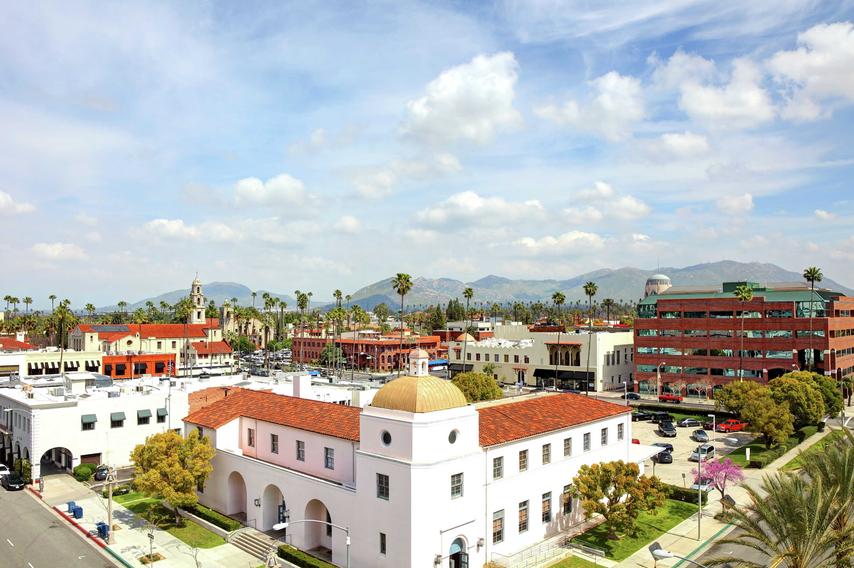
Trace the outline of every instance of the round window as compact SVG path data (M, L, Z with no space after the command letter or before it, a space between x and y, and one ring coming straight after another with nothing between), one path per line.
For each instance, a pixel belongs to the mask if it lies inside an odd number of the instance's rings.
M381 435L381 439L383 444L387 446L391 444L392 438L391 434L387 431L383 431Z
M458 430L452 430L449 435L448 438L449 443L454 444L456 441L459 433Z

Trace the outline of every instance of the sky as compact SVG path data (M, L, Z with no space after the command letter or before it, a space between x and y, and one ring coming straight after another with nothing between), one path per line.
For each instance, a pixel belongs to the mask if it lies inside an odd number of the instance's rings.
M815 264L834 280L854 286L854 3L847 1L722 2L715 0L396 2L19 2L6 5L0 24L0 254L4 267L2 295L31 296L43 308L52 292L78 306L136 300L189 285L197 271L204 282L231 281L276 292L313 291L315 298L329 298L337 287L348 293L397 272L470 281L491 273L512 278L566 278L601 268L681 266L726 259L775 263L794 271Z

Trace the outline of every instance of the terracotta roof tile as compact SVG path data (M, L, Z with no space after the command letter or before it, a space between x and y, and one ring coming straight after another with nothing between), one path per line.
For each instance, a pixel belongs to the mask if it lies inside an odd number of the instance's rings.
M217 342L195 342L191 344L192 348L199 354L223 354L232 353L232 349L225 341L219 341Z
M27 342L22 342L10 337L0 337L0 349L12 351L29 350L34 349L33 345Z
M241 416L353 441L359 441L359 422L360 408L276 394L266 391L256 391L245 389L240 389L229 393L227 397L188 415L184 420L189 423L210 428L217 428Z
M479 408L479 430L480 446L486 447L545 433L609 417L632 412L629 407L594 399L581 395L562 393L491 406Z

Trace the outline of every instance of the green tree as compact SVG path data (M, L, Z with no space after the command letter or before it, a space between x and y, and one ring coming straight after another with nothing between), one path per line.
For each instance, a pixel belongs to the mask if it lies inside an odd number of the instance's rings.
M445 317L445 313L438 304L434 309L430 310L429 325L431 331L441 330L446 328L447 323Z
M637 516L642 511L652 511L664 504L666 496L663 486L657 477L640 476L638 464L619 461L582 465L572 482L571 491L572 498L580 498L586 520L598 514L605 519L609 539L618 539L620 533L635 534Z
M744 373L743 368L744 340L744 322L746 313L744 308L746 304L752 301L754 295L753 290L751 287L745 284L740 284L735 289L734 294L742 306L740 312L741 326L740 341L739 364L739 380L742 382Z
M761 391L767 391L767 387L755 381L747 381L743 382L733 382L725 385L715 393L715 405L717 410L724 410L741 417L743 408L750 399Z
M785 374L778 378L791 378L809 384L819 391L824 402L826 415L835 416L841 412L843 405L842 395L836 382L832 379L820 373L808 371L794 371Z
M794 431L794 418L785 402L781 404L775 401L769 388L763 386L749 397L741 408L740 417L748 423L748 430L764 436L765 445L769 448L774 444L786 441Z
M403 317L405 312L404 308L405 297L413 287L413 283L410 275L405 273L397 273L392 280L392 286L395 291L400 297L401 302L399 323L400 337L400 352L398 358L398 376L401 372L403 363L403 342L404 332Z
M769 382L772 396L778 404L786 403L795 420L796 428L818 423L825 416L825 406L821 393L810 383L798 380L791 377L779 377Z
M588 330L589 334L588 339L586 362L585 387L585 395L589 395L590 356L593 339L592 335L593 331L593 297L598 293L598 287L593 281L589 281L583 285L584 294L588 297L589 307L589 323Z
M135 467L135 477L133 483L135 489L145 494L162 498L175 508L175 523L180 524L181 519L177 511L178 507L186 508L198 503L197 489L202 488L208 476L212 471L211 461L216 453L207 437L200 437L196 430L192 430L187 438L183 438L173 430L149 436L144 443L136 446L130 455Z
M560 352L561 354L560 344L561 332L563 328L561 308L565 302L565 295L559 291L553 292L552 299L553 303L557 312L558 333L557 338L557 344L555 347L555 360L554 379L553 386L557 389L558 375L558 367L560 363Z
M813 303L815 299L815 283L823 281L823 275L820 268L812 266L805 269L803 273L803 277L810 285L811 290L809 308L809 356L806 361L809 368L812 369L814 365L813 336L813 327L814 307Z
M28 296L23 297L23 302L25 306L25 310L28 315L29 313L29 308L30 306L33 302L32 298Z
M491 375L487 375L482 372L472 372L457 373L454 377L451 382L461 390L469 402L474 402L497 399L503 396L501 389Z
M320 356L320 363L325 366L332 366L337 361L341 359L343 355L341 348L331 342L326 344L325 344Z
M602 300L602 306L606 311L606 321L610 322L611 310L615 307L616 303L612 298L606 298Z
M469 309L471 299L473 298L474 292L471 287L466 287L463 292L463 295L466 301L464 314L466 320L470 320L471 316ZM467 342L465 336L469 331L470 324L466 324L464 320L463 339L463 346L462 353L463 369L465 369L465 363L467 355Z
M247 336L232 332L227 334L226 335L225 340L233 350L242 353L251 352L255 350L256 346Z
M380 303L374 307L373 312L377 319L380 324L386 323L389 316L390 311L388 307L385 303Z
M52 313L54 312L55 302L56 298L58 297L54 294L50 294L48 297L51 302L51 309ZM7 304L7 308L8 310L8 306Z
M91 303L87 303L84 308L88 315L91 321L91 318L92 320L96 311L95 305Z

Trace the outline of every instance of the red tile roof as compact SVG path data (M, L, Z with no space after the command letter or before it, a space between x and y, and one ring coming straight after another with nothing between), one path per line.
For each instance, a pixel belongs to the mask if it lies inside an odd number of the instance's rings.
M630 407L594 399L581 395L561 393L479 408L479 430L480 446L486 447L521 439L597 420L631 412Z
M360 408L276 394L270 392L241 389L229 393L227 397L188 415L184 420L189 423L210 428L217 428L241 416L353 441L359 441L359 422Z
M217 342L195 342L191 344L192 348L200 355L223 354L232 353L232 349L225 341L219 341Z
M85 324L79 324L76 329L86 333L98 333L98 341L108 341L112 342L123 337L139 334L142 338L203 338L207 337L206 329L216 328L219 320L211 318L206 324L119 324L106 326ZM106 327L111 331L99 329ZM125 326L126 330L117 329Z
M0 350L15 351L30 350L34 348L30 343L26 342L22 342L10 337L0 337Z

